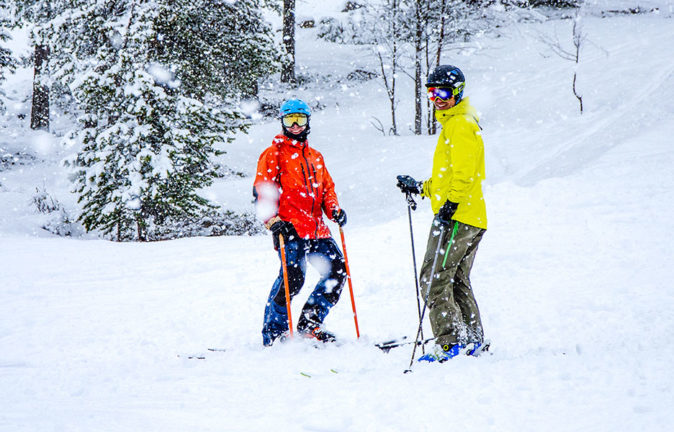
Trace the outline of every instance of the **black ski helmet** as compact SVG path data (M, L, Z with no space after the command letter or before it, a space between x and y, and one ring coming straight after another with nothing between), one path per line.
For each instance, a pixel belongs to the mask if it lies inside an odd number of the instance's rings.
M457 104L462 98L465 85L465 77L461 70L457 67L452 65L439 65L428 77L426 87L434 87L451 88Z

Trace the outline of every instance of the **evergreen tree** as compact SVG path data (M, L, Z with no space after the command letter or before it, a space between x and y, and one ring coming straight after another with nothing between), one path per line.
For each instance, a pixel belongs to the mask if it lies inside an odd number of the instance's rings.
M82 209L79 219L87 230L99 229L119 240L149 240L168 237L173 230L195 232L187 224L205 215L215 217L215 207L197 193L200 189L211 184L225 169L217 163L220 143L231 141L233 133L246 130L245 118L234 108L240 98L257 95L257 79L278 70L278 57L270 27L262 18L260 9L273 4L268 0L113 0L94 2L86 0L21 0L16 15L34 24L33 40L46 48L49 57L50 89L58 88L57 93L72 97L72 111L79 113L78 126L71 136L81 149L74 161L76 189ZM237 217L228 212L226 218Z
M225 122L236 118L235 114L210 110L196 100L180 96L157 84L155 77L137 66L137 57L124 51L110 68L85 80L75 93L77 98L87 101L89 113L79 120L84 127L73 136L84 146L75 161L79 169L77 180L80 199L84 204L80 219L87 230L99 228L105 233L113 233L117 240L153 240L156 227L178 220L199 215L210 208L208 202L197 194L198 189L210 185L218 173L219 166L213 160L219 153L215 147L222 139L221 133L229 128ZM119 82L133 83L133 85L117 86Z
M6 79L6 71L14 72L16 66L16 60L12 55L11 51L0 44L0 84ZM11 26L11 21L9 17L10 10L9 5L6 0L0 0L0 42L5 42L10 39L7 29ZM4 104L0 99L0 110L4 110Z
M96 4L80 10L70 25L81 26L82 34L105 35L94 40L84 40L80 52L98 45L96 57L87 62L76 59L62 64L57 73L68 75L68 71L86 67L71 84L73 94L84 114L80 119L81 128L72 135L82 148L75 161L77 190L83 209L80 219L87 230L99 229L119 240L152 240L167 224L207 212L212 206L196 192L211 183L222 168L214 161L221 152L215 148L221 141L229 141L234 131L247 129L239 113L222 108L212 109L192 96L206 96L208 88L189 87L176 77L184 64L170 65L170 58L157 56L165 27L156 25L173 10L171 2L127 2L127 8L101 10L105 5Z
M257 96L257 83L260 78L268 76L279 70L280 54L275 45L271 26L262 19L261 12L262 5L260 0L235 1L217 0L173 0L173 8L163 8L155 21L157 40L150 45L150 56L161 64L170 64L187 95L203 100L208 94L223 99Z

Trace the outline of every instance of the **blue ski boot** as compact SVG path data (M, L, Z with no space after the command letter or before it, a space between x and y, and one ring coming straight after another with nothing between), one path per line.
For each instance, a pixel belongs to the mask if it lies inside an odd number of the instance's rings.
M430 362L428 363L437 361L440 363L444 362L459 355L465 347L465 345L459 344L453 345L445 345L443 346L437 345L429 352L418 359L419 362L423 361Z

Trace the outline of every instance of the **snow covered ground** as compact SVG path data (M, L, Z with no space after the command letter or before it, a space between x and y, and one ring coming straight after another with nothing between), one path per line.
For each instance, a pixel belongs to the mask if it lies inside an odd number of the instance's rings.
M0 431L418 431L468 429L479 431L670 431L673 420L674 249L672 245L674 198L674 76L672 7L655 14L584 18L588 39L578 71L586 112L580 117L571 89L573 64L554 55L540 40L540 31L571 43L570 20L521 25L508 29L506 37L478 40L472 49L445 60L463 68L468 80L466 93L481 113L487 154L486 198L490 224L473 269L473 284L494 355L478 358L458 358L444 364L416 364L412 374L404 374L412 352L407 346L383 355L371 342L415 333L417 318L406 204L395 187L395 175L429 176L435 138L410 134L411 89L408 82L401 108L402 136L385 138L370 125L373 116L388 121L388 104L377 81L339 87L322 95L326 108L313 116L310 142L324 154L349 218L345 231L362 337L356 340L347 290L325 322L345 343L318 350L300 340L263 350L260 335L263 307L279 266L268 236L197 238L146 244L113 243L88 236L71 239L53 236L40 228L46 216L37 214L30 202L36 187L45 188L68 207L74 204L61 160L74 150L61 147L56 139L32 134L23 123L7 119L0 145L8 151L28 150L42 161L0 173ZM341 76L358 67L373 69L371 54L359 47L341 47L314 41L311 30L299 31L298 63ZM227 163L252 176L258 156L278 129L276 122L256 126L228 148ZM251 179L221 181L206 192L230 208L250 208ZM413 216L418 259L423 253L432 211L424 200ZM16 102L29 90L30 75L23 71L4 86L17 90ZM318 276L310 267L304 291L294 303L295 317ZM205 353L206 360L188 360L183 355ZM224 348L226 352L207 352L206 347ZM18 101L9 111L24 109Z

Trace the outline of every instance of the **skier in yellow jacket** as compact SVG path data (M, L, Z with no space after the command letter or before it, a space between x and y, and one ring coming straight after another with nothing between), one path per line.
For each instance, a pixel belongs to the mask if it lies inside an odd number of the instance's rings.
M398 176L398 187L405 193L419 194L430 199L435 216L430 232L421 272L422 293L429 309L429 317L436 344L434 349L419 359L425 361L445 361L463 352L474 356L486 348L480 314L470 282L470 273L479 243L487 229L486 208L482 191L482 182L485 177L484 147L477 115L468 98L464 98L465 77L459 68L449 65L440 65L430 74L426 85L429 97L436 109L435 115L442 128L434 154L431 178L421 183L406 175Z

